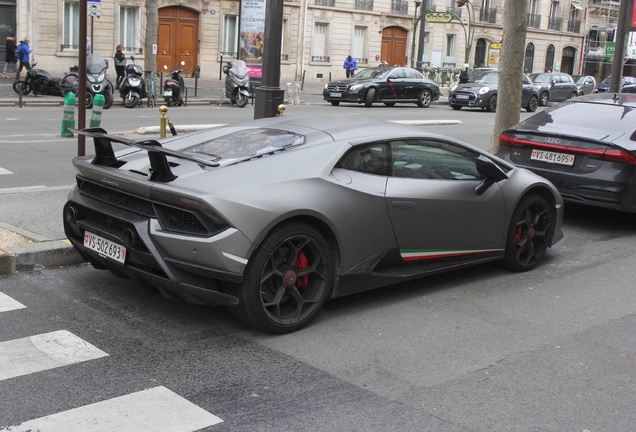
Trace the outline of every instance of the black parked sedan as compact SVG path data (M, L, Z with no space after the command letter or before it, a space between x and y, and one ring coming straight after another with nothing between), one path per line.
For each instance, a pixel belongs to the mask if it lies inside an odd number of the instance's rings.
M440 90L438 85L433 81L425 77L417 70L405 67L375 67L362 70L350 78L328 83L323 90L323 98L336 107L342 102L364 103L366 107L370 107L375 103L383 103L387 106L392 106L398 103L415 103L420 107L429 107L431 103L440 98Z
M477 108L492 112L496 111L497 105L498 84L499 74L497 70L485 72L475 76L471 82L459 85L450 92L449 99L449 104L453 109L458 110L464 107ZM537 88L531 82L527 76L522 75L522 106L529 112L535 112L539 103Z
M534 115L513 128L506 130L500 135L498 156L519 166L527 168L548 179L558 188L565 202L572 202L636 213L636 94L596 94L575 98Z

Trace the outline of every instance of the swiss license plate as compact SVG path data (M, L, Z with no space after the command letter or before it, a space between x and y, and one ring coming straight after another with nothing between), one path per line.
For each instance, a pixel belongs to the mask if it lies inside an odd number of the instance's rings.
M469 96L467 95L462 94L459 94L455 95L455 98L458 99L469 99Z
M165 90L164 92L164 96L172 96L172 90Z
M97 252L101 255L122 263L125 263L126 252L126 248L123 246L92 233L86 231L84 235L84 245L86 248Z
M331 97L342 97L342 94L340 93L334 93L332 92L328 95Z
M573 166L575 158L575 156L573 155L555 152L533 149L531 155L531 160L535 160L554 164L558 164L562 165Z

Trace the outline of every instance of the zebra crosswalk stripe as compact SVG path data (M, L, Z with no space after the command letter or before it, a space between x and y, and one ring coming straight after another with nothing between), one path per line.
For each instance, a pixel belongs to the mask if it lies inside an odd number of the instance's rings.
M53 332L4 342L0 342L0 380L2 380L50 369L108 356L109 355L66 330L60 330Z
M103 401L29 421L0 431L21 432L37 431L42 432L110 432L114 431L123 432L193 432L224 422L220 418L211 414L164 387L160 386Z

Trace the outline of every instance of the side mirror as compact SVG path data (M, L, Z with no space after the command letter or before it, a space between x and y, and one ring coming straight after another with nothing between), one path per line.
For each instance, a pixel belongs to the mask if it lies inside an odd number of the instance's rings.
M133 62L135 61L135 57L133 56L130 57Z
M492 184L508 178L506 174L490 159L482 155L476 160L476 167L479 174L485 178L476 188L475 191L478 195L482 195Z
M551 85L555 86L554 85L558 82L557 81L553 79L552 81L551 79Z

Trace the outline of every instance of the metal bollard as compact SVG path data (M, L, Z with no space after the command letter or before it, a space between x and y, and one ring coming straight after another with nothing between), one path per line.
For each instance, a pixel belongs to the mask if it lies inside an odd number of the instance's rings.
M278 114L275 116L284 116L284 115L286 108L284 104L279 104L277 108L278 110Z
M66 94L64 101L64 111L62 123L61 134L62 137L72 137L75 135L68 128L75 128L75 114L76 96L71 92Z
M292 83L286 83L286 96L287 97L283 98L287 100L289 104L293 104Z
M166 116L168 109L165 105L164 105L159 108L159 110L161 115L160 120L160 137L165 139L166 135L166 128L167 120Z
M92 128L96 127L100 127L101 121L101 117L105 100L104 96L101 94L96 94L93 100L93 104L92 113L90 121L90 127Z
M294 86L294 104L299 105L301 104L300 94L301 92L301 86L299 83L295 83Z

